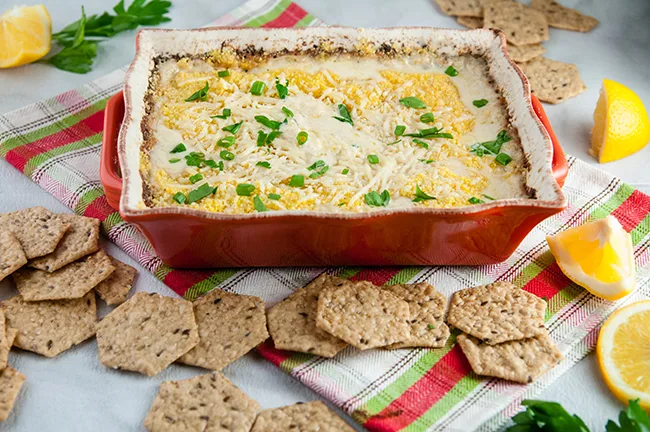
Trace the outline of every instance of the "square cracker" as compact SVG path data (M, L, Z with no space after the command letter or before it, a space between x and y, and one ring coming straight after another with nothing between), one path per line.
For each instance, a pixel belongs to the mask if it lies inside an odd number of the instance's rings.
M540 44L534 44L521 46L517 46L508 44L507 49L508 53L512 60L518 63L527 62L535 58L540 56L546 52L546 49Z
M298 290L270 309L267 314L269 332L277 349L287 350L307 353L332 358L348 344L316 326L316 319L319 294L325 287L342 285L346 280L325 274L321 274L306 286Z
M163 382L144 423L145 428L151 432L214 431L249 431L260 408L259 404L230 382L223 374L217 372L179 381L171 381Z
M135 276L137 272L135 268L109 256L111 263L115 267L115 271L107 278L94 287L99 296L105 301L107 305L117 305L125 302L128 295L132 287Z
M544 13L550 26L563 29L584 32L588 32L598 25L599 21L595 18L585 15L574 9L563 6L554 0L532 0L530 7L540 11Z
M448 318L448 323L466 333L492 345L507 341L529 338L546 332L544 322L546 302L542 299L515 286L508 282L497 282L492 284L456 291L452 297Z
M466 356L472 368L477 375L491 376L522 383L530 383L539 376L562 360L562 355L547 333L543 333L532 338L516 341L511 341L496 345L488 345L475 338L462 334L458 336L457 340L462 350Z
M186 300L162 296L154 293L139 292L107 315L97 326L97 339L100 361L108 367L139 372L149 376L156 375L199 343L199 334L192 308L192 303Z
M447 304L446 298L431 285L425 282L413 284L406 284L386 286L385 289L408 303L410 311L410 318L409 323L411 330L410 338L402 342L387 346L388 349L395 349L411 347L443 347L450 335L449 327L444 323L444 316Z
M346 281L339 286L330 286L323 289L318 299L316 325L320 328L362 350L389 345L406 340L410 338L410 328L409 324L410 314L408 303L387 291L366 282L354 282Z
M20 268L27 263L27 259L23 251L20 243L13 233L9 231L2 231L0 234L0 281Z
M100 227L100 220L98 219L80 216L72 214L60 214L56 216L70 226L54 251L50 254L31 260L28 265L34 268L50 272L54 271L85 256L97 251L99 247L98 243Z
M27 259L31 259L52 253L55 249L69 227L69 225L57 216L48 210L42 207L33 207L6 214L0 214L0 226L14 233L21 245Z
M519 46L539 43L549 39L548 23L544 14L536 10L517 2L507 1L488 3L484 10L484 27L489 28L496 28L503 31L509 43Z
M208 369L219 370L241 357L270 337L267 330L264 300L257 297L227 293L217 288L193 302L194 315L197 322L200 340L198 344L188 352L179 358L179 362Z
M10 367L0 370L0 422L7 420L13 408L15 401L26 378L25 376L16 370Z
M314 401L307 403L300 403L279 408L262 411L257 418L251 432L272 432L301 431L344 432L353 432L354 429L332 411L321 401Z
M2 308L6 316L8 326L17 330L18 332L13 345L22 349L37 353L47 357L53 357L95 335L96 315L96 305L94 293L90 293L79 299L55 301L35 302L26 302L18 295L2 302Z
M57 300L79 298L83 296L99 283L109 277L115 268L106 254L101 250L51 273L41 270L26 268L15 272L12 276L20 293L26 301Z
M11 345L9 343L7 332L7 327L5 323L5 316L3 311L0 307L0 370L4 369L7 365L8 356L10 349Z
M575 65L561 62L542 57L537 57L530 61L519 65L529 80L531 87L531 92L537 96L541 101L556 104L578 95L586 90L586 86L583 82Z

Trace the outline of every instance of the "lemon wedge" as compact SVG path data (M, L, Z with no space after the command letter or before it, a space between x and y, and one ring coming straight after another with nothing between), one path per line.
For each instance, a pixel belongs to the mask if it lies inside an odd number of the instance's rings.
M625 404L630 400L639 398L641 407L646 410L650 409L650 356L650 300L637 302L616 311L605 323L600 331L597 346L597 356L601 372L607 385L615 396Z
M592 146L590 153L602 163L618 160L631 154L643 148L650 140L650 119L641 99L631 90L623 85L614 81L605 79L601 91L594 115L594 125L592 131Z
M625 231L615 217L609 216L599 220L566 230L554 236L550 236L546 238L551 251L564 274L575 283L585 288L590 292L595 295L608 300L617 300L632 292L635 286L635 271L632 240L630 234Z
M51 43L51 20L47 9L42 5L28 6L14 7L0 16L0 68L14 67L30 63L43 57L49 52Z

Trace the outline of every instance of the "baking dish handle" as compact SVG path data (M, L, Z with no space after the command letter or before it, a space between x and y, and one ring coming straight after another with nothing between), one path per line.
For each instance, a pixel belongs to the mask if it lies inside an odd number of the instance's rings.
M102 139L102 149L100 163L100 178L108 202L110 206L119 211L119 205L122 188L122 180L119 169L118 148L118 137L123 120L125 111L123 92L120 91L108 100L105 109L103 138Z
M547 131L552 141L553 148L552 163L552 171L555 178L561 188L564 184L568 172L568 165L566 157L552 128L541 103L534 95L531 95L532 103L535 112Z

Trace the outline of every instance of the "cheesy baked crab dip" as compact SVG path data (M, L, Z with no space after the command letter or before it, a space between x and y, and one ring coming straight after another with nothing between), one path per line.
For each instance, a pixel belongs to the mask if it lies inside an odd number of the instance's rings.
M413 51L360 49L356 54L329 52L321 47L318 52L267 56L262 53L224 48L204 56L159 59L150 81L147 112L142 126L145 138L140 167L144 185L144 203L149 207L187 206L212 212L245 213L280 210L299 210L329 212L359 212L379 209L423 207L443 208L467 206L501 198L533 198L526 186L526 161L515 130L509 125L506 107L488 75L485 59L468 55L441 58L425 48Z

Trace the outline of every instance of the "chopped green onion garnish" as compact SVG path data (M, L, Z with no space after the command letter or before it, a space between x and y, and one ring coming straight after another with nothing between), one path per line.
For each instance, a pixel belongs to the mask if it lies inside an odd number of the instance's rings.
M399 139L395 141L387 144L388 145L393 145L398 143L402 141L402 139Z
M217 162L216 162L213 160L204 160L203 163L207 166L211 168L217 168L218 166Z
M470 152L474 153L478 156L482 156L485 154L491 154L497 156L500 152L501 148L504 143L511 141L512 138L508 136L506 131L502 129L497 136L496 140L473 144L470 148Z
M174 159L169 159L169 163L173 163L171 164L179 162L181 160L178 158L172 158Z
M290 118L294 117L294 113L289 109L288 108L283 106L282 109L282 110L288 118Z
M488 104L488 100L484 99L478 99L480 100L475 100L473 101L473 105L478 108L484 107L484 106Z
M217 141L217 145L220 147L227 148L231 147L234 143L235 141L235 137L233 136L227 136Z
M364 195L365 202L370 206L380 207L384 206L384 207L388 205L390 201L390 195L388 191L384 190L380 195L377 191L372 191Z
M232 124L233 125L226 126L221 129L224 131L229 132L233 134L236 134L239 130L243 122L244 121L240 121L240 122Z
M202 174L198 173L189 177L189 180L191 184L194 184L203 179L203 178Z
M346 202L342 202L338 204L336 205L340 207L341 207L347 204Z
M429 200L436 200L436 198L427 194L420 189L419 185L416 185L416 190L415 197L412 202L419 202Z
M276 138L282 134L283 133L277 130L275 130L270 133L269 134L266 139L266 144L268 145L272 143Z
M251 184L238 184L236 187L236 191L237 195L242 196L250 196L251 193L255 190L255 186Z
M452 66L450 66L445 70L445 74L446 74L449 76L454 77L458 75L458 71Z
M266 86L267 85L263 82L259 81L255 81L252 85L250 91L251 94L258 96L262 95L263 92Z
M379 159L377 155L372 154L367 156L368 162L371 164L377 164L379 163Z
M433 113L427 113L420 116L420 121L424 123L431 123L435 121L435 119Z
M414 96L410 96L400 99L399 101L401 104L409 108L422 109L426 108L426 104L418 98Z
M422 147L426 149L430 148L429 147L428 143L425 142L416 138L413 138L413 142Z
M210 195L216 193L217 187L212 188L209 184L205 183L198 188L189 192L188 196L187 203L190 204Z
M302 131L298 133L296 138L299 145L302 145L306 143L308 139L308 133L304 131Z
M504 153L500 153L496 156L495 161L498 163L504 166L508 165L512 160L512 159L508 154Z
M311 170L313 170L317 169L326 165L324 161L322 160L318 160L315 162L306 169Z
M267 117L262 115L258 115L254 117L256 121L267 127L268 127L273 130L275 130L279 129L282 124L283 123L273 120L272 120Z
M218 167L220 170L221 171L225 170L224 169L224 165L223 161L219 161L218 163Z
M228 77L230 74L230 72L228 70L218 71L218 76L222 78Z
M280 99L284 99L287 97L288 93L288 87L289 83L286 79L284 86L280 83L278 78L276 78L276 88Z
M264 212L268 210L267 208L259 196L255 196L253 200L255 210L256 210L259 212Z
M273 193L272 193L268 195L268 198L272 200L277 200L281 199L281 195Z
M350 113L346 105L344 104L339 104L338 107L339 112L340 116L334 116L334 118L342 122L345 122L350 124L353 125L353 121L352 121Z
M472 204L481 204L486 202L482 200L475 197L470 197L468 200L469 203Z
M205 86L201 89L194 93L184 101L189 102L197 100L204 101L208 100L207 99L207 95L209 90L209 84L206 80Z
M229 160L228 161L235 159L235 155L231 152L227 150L222 150L220 153L220 157L225 160Z
M256 142L258 147L261 147L265 145L266 141L268 135L261 130L259 132L258 130L257 140Z
M344 168L341 173L344 175L347 175L349 173L349 169L348 168Z
M422 129L415 133L411 133L403 134L403 136L410 137L414 137L427 139L440 138L446 138L451 139L453 138L452 134L440 132L443 130L436 127L431 127L433 128Z
M289 185L289 186L294 187L300 187L304 186L304 176L302 175L293 175L290 180Z
M199 167L203 161L203 160L205 156L203 153L199 152L192 152L188 155L185 155L184 157L188 166L194 166Z
M310 178L314 179L318 178L322 176L329 170L329 166L325 165L318 170L314 172L309 175Z
M482 194L482 196L490 200L494 200L496 199L488 195L484 194Z
M405 131L406 130L406 126L402 125L396 125L394 132L395 135L397 136L401 136Z
M172 149L170 153L178 153L183 152L187 150L185 145L183 143L179 143Z
M223 109L223 110L221 115L217 115L211 116L209 117L214 118L225 119L231 116L231 110L227 108Z
M184 204L186 201L187 200L185 195L181 192L177 192L173 197L173 198L176 202L180 204Z
M270 163L266 161L260 161L256 163L256 166L259 166L265 168L270 169L271 167Z
M425 164L429 164L435 161L432 159L419 159L420 162L424 162Z

